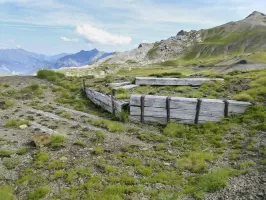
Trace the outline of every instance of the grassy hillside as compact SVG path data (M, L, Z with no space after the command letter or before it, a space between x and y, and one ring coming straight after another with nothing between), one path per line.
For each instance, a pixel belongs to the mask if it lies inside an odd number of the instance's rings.
M99 200L140 199L219 199L230 193L229 199L251 198L260 199L265 195L264 182L265 178L266 150L266 107L262 104L253 105L244 115L228 118L219 123L208 123L201 125L185 125L174 123L170 123L165 126L155 126L129 123L125 116L120 119L114 119L107 113L98 108L81 95L82 77L66 77L61 74L45 70L38 73L39 78L35 77L6 77L0 78L1 98L2 105L0 115L0 186L0 196L6 199L42 199L95 199ZM213 83L205 84L197 90L186 87L137 87L134 92L188 96L192 91L197 97L223 97L230 95L237 99L260 101L265 104L265 70L245 72L233 72L223 76L225 83ZM122 71L115 75L99 79L92 79L86 76L86 84L104 92L108 93L111 89L104 86L107 82L123 80L132 80L132 77L125 77ZM191 69L182 74L171 67L169 71L158 67L155 71L140 68L130 72L131 76L142 74L169 77L192 75ZM33 136L38 136L42 131L52 134L46 139L50 142L41 147L32 145ZM205 71L205 76L214 77L218 75ZM26 129L18 128L22 125L26 125Z

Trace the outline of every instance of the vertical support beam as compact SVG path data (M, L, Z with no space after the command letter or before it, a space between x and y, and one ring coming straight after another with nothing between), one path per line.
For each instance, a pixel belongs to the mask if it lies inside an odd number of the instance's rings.
M140 99L141 105L141 123L144 123L144 107L145 95L142 95Z
M167 123L170 122L170 104L171 98L169 95L166 99L166 104L167 118Z
M115 89L112 89L111 94L112 108L112 115L115 116L115 104L114 99L115 93Z
M84 93L86 89L85 80L86 79L83 79L83 91Z
M194 123L197 124L198 124L200 111L201 105L202 100L200 99L197 100L196 112L195 119Z
M224 100L225 105L224 110L224 116L226 119L229 115L229 104L228 100Z

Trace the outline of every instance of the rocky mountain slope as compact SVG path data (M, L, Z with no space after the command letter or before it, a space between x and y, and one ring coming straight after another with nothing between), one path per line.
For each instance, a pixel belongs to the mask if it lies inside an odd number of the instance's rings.
M161 41L149 44L140 44L137 48L133 50L115 54L99 61L92 66L96 67L101 65L116 64L126 64L133 65L136 63L146 65L146 64L157 63L173 60L186 60L218 57L222 57L226 55L242 55L247 53L262 52L266 52L266 16L262 13L255 11L244 19L236 22L230 22L226 24L209 29L196 31L194 30L188 32L181 30L177 35Z

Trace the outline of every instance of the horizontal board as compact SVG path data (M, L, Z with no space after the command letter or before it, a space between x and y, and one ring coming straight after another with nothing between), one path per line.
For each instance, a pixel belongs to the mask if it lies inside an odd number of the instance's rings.
M169 108L170 114L170 121L177 121L181 123L194 123L196 114L196 110L198 99L192 98L175 97L171 97L170 102ZM166 104L167 96L162 96L146 95L144 98L144 123L155 123L156 121L161 124L166 123L167 113ZM225 101L220 99L201 99L201 106L200 106L198 123L202 123L210 121L217 122L222 120L224 116L225 112ZM140 121L141 117L141 95L131 95L130 102L130 114L134 121ZM251 103L231 100L228 100L228 114L231 115L244 113L249 106L251 106Z
M154 117L144 117L144 123L151 124L160 124L164 125L168 123L167 122L166 118ZM191 120L181 119L172 119L174 118L170 119L170 122L176 122L186 124L194 124L194 118L193 120L189 119ZM141 117L139 116L130 116L130 121L135 122L139 122L137 123L141 122Z
M106 85L110 86L119 86L128 85L132 83L128 81L129 82L124 82L114 83L110 83Z
M146 77L136 77L135 84L138 85L159 85L157 86L164 85L168 85L187 86L197 86L201 85L206 82L215 81L224 81L224 79L216 78L164 78Z
M173 118L193 119L195 118L196 110L190 110L174 109L170 109L170 117ZM167 110L164 108L145 107L144 107L144 116L162 117L167 117ZM141 115L141 109L140 107L130 106L130 115Z
M189 108L193 109L195 108L196 110L197 99L195 98L191 98L175 97L171 97L170 104L170 108L178 108L189 109ZM144 99L144 106L147 107L152 107L165 108L166 106L166 102L167 96L162 96L146 95ZM133 106L140 106L141 104L141 100L140 100L142 95L131 95L130 100L130 105Z
M131 85L126 85L117 87L114 89L120 89L120 88L124 89L128 90L126 89L131 89L137 87L139 87L139 85L129 84Z
M99 92L93 90L89 88L86 88L86 94L89 99L95 104L101 107L105 110L111 113L112 113L112 100L111 96L106 95ZM128 103L123 101L119 101L115 100L114 102L115 112L117 113L122 111L124 105L128 104Z

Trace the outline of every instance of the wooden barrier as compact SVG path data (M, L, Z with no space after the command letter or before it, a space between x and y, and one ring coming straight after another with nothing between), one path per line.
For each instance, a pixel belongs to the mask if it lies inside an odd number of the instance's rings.
M135 82L136 85L154 85L161 86L165 85L188 86L199 86L206 82L215 81L224 81L224 79L216 78L164 78L146 77L136 77Z
M204 99L189 98L175 97L159 96L147 95L131 95L130 102L130 120L134 122L151 123L156 123L165 124L170 121L176 121L181 123L190 124L195 124L202 123L210 121L220 121L224 118L232 115L244 113L249 106L252 104L248 102L243 102L231 100Z
M87 87L85 87L86 96L95 104L101 107L105 110L113 114L114 115L121 113L123 109L124 108L129 104L128 102L120 101L114 99L114 95L113 91L111 96L109 96L93 90Z

